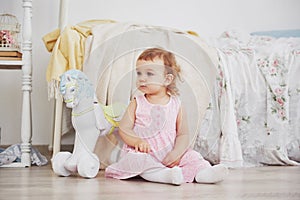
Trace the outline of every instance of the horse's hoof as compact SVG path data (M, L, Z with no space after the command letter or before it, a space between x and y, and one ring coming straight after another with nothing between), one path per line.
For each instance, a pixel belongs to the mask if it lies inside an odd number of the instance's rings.
M94 154L85 155L87 156L82 156L78 161L78 166L77 164L78 170L78 174L83 177L86 178L92 178L96 177L99 171L100 167L100 162L96 154L92 153Z
M60 176L64 176L64 177L72 175L71 174L71 172L64 167L66 160L70 158L72 154L69 152L58 152L51 160L52 164L52 168L55 174L59 175Z

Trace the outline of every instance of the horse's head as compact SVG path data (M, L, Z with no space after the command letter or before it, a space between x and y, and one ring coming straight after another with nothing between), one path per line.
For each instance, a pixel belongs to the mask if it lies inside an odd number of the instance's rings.
M67 71L61 75L60 80L60 92L62 95L67 107L72 108L76 107L79 103L82 98L93 98L93 88L89 80L85 74L79 70L72 69Z

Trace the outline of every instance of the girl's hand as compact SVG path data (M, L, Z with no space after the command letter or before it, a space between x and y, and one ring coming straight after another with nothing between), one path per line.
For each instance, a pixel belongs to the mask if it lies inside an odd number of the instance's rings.
M137 151L145 153L149 153L151 149L150 146L151 145L147 142L143 140L140 140L136 143L135 143L134 147L136 152L139 152Z
M180 164L181 156L179 156L176 152L172 151L170 152L169 152L163 160L162 163L163 164L167 167L171 168L175 166L178 166Z

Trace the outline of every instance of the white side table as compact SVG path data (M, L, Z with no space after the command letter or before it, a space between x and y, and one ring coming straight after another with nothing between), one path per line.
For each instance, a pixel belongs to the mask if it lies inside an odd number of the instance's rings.
M21 134L21 162L16 162L11 164L5 165L0 166L2 167L31 167L31 159L30 155L31 149L32 127L32 119L31 102L32 80L32 44L31 40L32 32L32 0L23 0L23 13L22 36L22 60L0 60L0 69L13 70L18 69L22 69L22 87L23 97L22 101Z

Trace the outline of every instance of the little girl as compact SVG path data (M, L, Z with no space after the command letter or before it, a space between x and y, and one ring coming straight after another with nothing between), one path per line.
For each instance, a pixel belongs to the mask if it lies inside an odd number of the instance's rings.
M174 54L165 50L158 48L152 48L144 51L139 57L136 64L137 80L136 84L138 89L143 95L138 96L131 101L119 125L119 134L124 142L124 145L118 162L111 165L106 168L105 176L120 179L125 179L139 175L144 179L149 181L179 185L185 182L193 182L194 180L199 183L216 183L222 181L227 173L227 168L221 164L213 166L198 153L189 147L189 133L187 123L187 118L178 96L178 90L176 86L176 80L179 79L180 67L177 65Z

